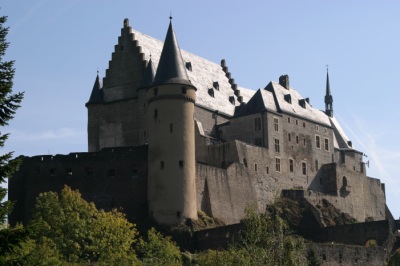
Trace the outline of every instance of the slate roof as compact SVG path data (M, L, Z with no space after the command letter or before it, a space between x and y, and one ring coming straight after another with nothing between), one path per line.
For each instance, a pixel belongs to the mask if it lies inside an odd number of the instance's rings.
M148 87L152 85L154 81L155 76L155 72L151 58L150 59L146 67L141 87Z
M288 89L285 88L278 83L274 82L270 82L265 89L272 92L274 94L276 105L277 110L286 113L296 116L304 118L318 123L322 125L331 126L329 118L323 111L313 108L298 92L291 87ZM290 95L291 103L286 100L284 95L289 95ZM302 101L304 105L302 107L299 102ZM287 99L290 96L286 96Z
M246 104L237 111L236 117L244 116L262 112L262 111L266 110L270 111L277 112L276 103L275 105L274 98L272 92L265 90L263 90L259 89L250 100L249 100L247 104Z
M102 86L101 86L99 77L97 74L89 100L86 104L86 105L100 103L104 102L104 100Z
M190 81L197 89L196 96L197 96L196 105L213 110L217 110L221 113L225 114L229 116L233 116L235 111L235 107L240 106L240 103L237 98L225 73L220 65L205 59L181 49L181 54L185 64L190 62L192 69L186 71ZM154 66L158 66L163 46L163 42L140 32L132 28L132 32L134 35L134 39L138 41L138 44L141 48L146 60L150 60L150 54ZM255 91L241 87L238 87L240 94L243 98L243 102L246 102L254 95ZM229 96L235 96L235 101L233 105L229 100ZM219 85L218 90L213 88L213 85L217 81ZM215 96L211 96L208 91L212 88Z
M334 146L335 148L346 149L354 149L354 147L350 146L349 143L350 140L345 133L338 122L335 117L329 117L330 121L334 131L334 135L336 142Z
M186 67L183 61L178 43L172 25L172 19L171 19L161 54L155 78L154 79L154 85L169 83L175 83L191 85L186 71Z

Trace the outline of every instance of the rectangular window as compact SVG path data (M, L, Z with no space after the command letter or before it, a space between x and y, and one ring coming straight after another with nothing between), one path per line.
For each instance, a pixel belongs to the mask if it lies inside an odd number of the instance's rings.
M157 118L158 116L158 111L156 108L154 111L154 118Z
M306 162L302 162L302 171L303 175L307 175L307 166Z
M274 128L277 133L279 130L279 122L278 118L274 118Z
M172 122L169 126L170 132L171 134L173 131L173 126Z
M281 152L280 151L279 139L274 139L275 147L275 152L277 153Z
M163 169L164 169L164 165L165 167L164 162L165 161L160 161L160 168Z
M316 135L315 138L316 148L320 149L321 148L320 137L321 136Z
M289 168L290 172L294 172L294 163L293 159L289 159Z
M288 133L288 141L291 142L291 135L292 134Z
M319 163L317 159L315 162L315 168L317 172L319 168Z
M319 132L319 127L320 126L316 125L316 132Z
M306 140L307 139L303 138L303 146L306 146Z
M304 121L303 123L303 127L305 128L306 127L306 123Z
M179 163L179 167L182 168L183 168L183 164L184 164L182 160L180 160Z
M324 141L324 145L325 151L329 151L329 139L325 138Z
M292 122L291 121L291 118L289 116L288 118L288 123Z
M254 164L254 171L257 172L257 168L258 168L257 164Z
M269 174L269 167L267 165L266 171L267 169L267 174Z
M258 117L254 119L255 125L254 123L255 129L255 131L260 131L261 129L261 119L262 118Z
M280 172L280 158L276 158L276 172Z
M300 137L296 136L296 144L300 143L299 142L299 138Z
M296 118L296 125L298 125L298 120Z

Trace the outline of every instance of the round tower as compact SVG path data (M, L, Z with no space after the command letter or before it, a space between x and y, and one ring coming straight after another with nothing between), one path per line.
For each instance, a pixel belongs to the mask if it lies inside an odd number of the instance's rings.
M148 194L149 214L159 223L171 225L183 222L188 218L197 219L197 208L195 178L195 143L194 120L194 105L196 97L196 89L189 80L171 22L170 22L153 85L148 91Z

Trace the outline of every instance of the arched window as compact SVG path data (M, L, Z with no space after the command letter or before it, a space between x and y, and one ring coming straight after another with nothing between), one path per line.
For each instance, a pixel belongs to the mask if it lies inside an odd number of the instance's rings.
M347 187L348 183L347 184L347 179L344 175L343 178L342 183L343 187Z

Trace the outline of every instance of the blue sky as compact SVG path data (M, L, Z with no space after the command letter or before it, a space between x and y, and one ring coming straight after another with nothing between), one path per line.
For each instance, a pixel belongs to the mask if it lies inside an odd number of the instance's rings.
M386 184L387 203L395 217L400 217L400 102L400 33L400 1L370 1L366 0L340 1L215 1L210 0L200 1L142 1L71 0L67 1L41 0L0 0L0 14L8 16L10 45L5 60L15 60L16 73L14 81L14 91L25 91L25 98L15 118L4 131L10 132L11 136L2 152L15 150L15 155L64 154L74 151L87 151L87 112L84 105L89 98L97 70L103 78L125 18L129 18L131 27L163 41L168 25L170 12L172 12L174 27L181 48L217 63L224 58L235 81L240 86L256 90L263 87L283 74L289 74L291 86L298 90L303 97L310 97L311 105L324 110L324 99L327 63L329 67L331 89L334 99L334 112L355 147L367 154L366 161L370 160L369 176L378 178Z

